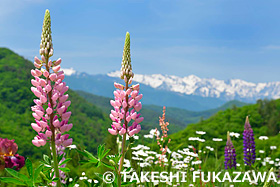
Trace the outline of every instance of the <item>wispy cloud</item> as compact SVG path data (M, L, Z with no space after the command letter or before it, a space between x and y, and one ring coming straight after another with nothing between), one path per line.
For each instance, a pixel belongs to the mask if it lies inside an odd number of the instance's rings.
M11 16L16 15L18 11L23 9L33 4L40 4L46 2L46 0L1 0L0 13L0 22L4 22L5 20L9 20Z
M280 50L280 45L266 45L268 46L264 46L263 49L268 50Z

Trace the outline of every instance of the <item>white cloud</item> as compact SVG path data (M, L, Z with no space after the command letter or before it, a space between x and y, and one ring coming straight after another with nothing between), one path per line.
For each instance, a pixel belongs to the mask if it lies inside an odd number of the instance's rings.
M76 73L76 69L75 71L72 67L68 69L60 69L63 70L65 75L70 76L71 76L71 75Z
M266 45L268 46L264 46L263 49L268 50L280 50L280 45Z
M15 15L19 10L23 9L32 4L39 4L44 2L46 0L1 0L0 13L0 22L1 22L7 19L7 17L9 17Z

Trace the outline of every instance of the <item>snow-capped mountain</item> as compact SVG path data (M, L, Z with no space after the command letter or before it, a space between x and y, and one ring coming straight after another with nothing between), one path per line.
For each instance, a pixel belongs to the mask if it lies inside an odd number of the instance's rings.
M133 80L137 82L141 83L156 89L165 90L188 95L192 95L206 97L217 98L228 101L231 100L240 100L246 102L254 102L258 99L269 98L275 99L280 98L280 82L258 83L253 83L238 79L231 79L227 81L223 80L218 80L213 78L209 79L205 78L200 78L194 75L190 75L185 77L180 77L171 75L167 75L155 74L149 75L135 74ZM121 71L116 71L107 74L108 76L113 77L119 77Z

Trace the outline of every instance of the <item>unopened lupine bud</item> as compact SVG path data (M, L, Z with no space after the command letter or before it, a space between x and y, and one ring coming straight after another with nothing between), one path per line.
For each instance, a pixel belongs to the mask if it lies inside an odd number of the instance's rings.
M56 60L54 64L57 66L58 65L60 65L61 61L62 61L60 57L58 60Z
M47 58L52 56L53 54L53 47L51 33L51 21L50 14L49 10L46 10L43 23L42 30L41 40L40 47L40 55L42 55ZM42 59L43 61L43 58Z
M126 35L124 47L122 61L121 73L121 77L120 78L125 80L125 82L132 82L130 80L133 76L131 63L130 46L130 35L127 31Z
M116 89L124 90L124 86L121 84L115 82L114 85Z

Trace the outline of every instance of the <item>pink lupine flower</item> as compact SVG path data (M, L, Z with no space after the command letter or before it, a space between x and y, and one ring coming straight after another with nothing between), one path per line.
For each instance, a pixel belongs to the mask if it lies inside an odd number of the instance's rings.
M61 58L54 62L54 63L48 58L52 56L53 50L51 40L46 43L45 39L42 38L40 52L41 56L41 60L37 57L34 58L34 66L39 69L30 70L32 75L35 78L31 80L32 85L31 90L38 99L34 100L35 106L31 107L33 112L32 114L35 119L35 123L30 124L32 127L38 134L32 142L36 146L44 146L49 140L50 142L52 134L57 139L59 134L69 131L73 125L67 123L72 113L66 110L70 106L71 102L67 101L68 97L68 94L64 94L68 91L68 86L63 82L64 76L64 72L60 71ZM45 31L43 26L43 32L50 32L50 29L45 29ZM72 141L62 140L60 141L65 141L70 142Z
M34 100L35 105L31 107L33 112L32 114L36 122L31 124L32 128L39 134L31 142L38 147L43 146L50 142L54 163L54 169L55 175L61 179L63 179L63 172L59 171L57 158L58 149L63 152L64 148L72 144L72 138L69 138L69 134L62 134L68 131L74 126L70 123L68 123L71 113L68 108L72 102L67 101L69 96L65 93L68 91L68 87L64 81L64 72L60 70L61 58L56 61L49 60L53 53L53 48L51 34L51 25L50 14L48 10L46 10L45 16L43 24L41 41L40 46L40 50L41 60L37 57L34 58L34 63L35 69L30 71L34 79L30 81L34 87L31 87L31 90L38 99ZM59 180L55 185L60 187L62 180Z
M116 90L113 92L114 96L114 100L111 100L110 103L115 110L111 110L110 118L111 118L113 122L111 126L108 130L109 133L113 135L117 135L117 134L121 135L127 134L131 136L138 133L141 129L140 121L141 123L144 119L139 112L142 107L142 103L140 101L142 98L142 94L139 94L139 84L130 86L134 75L132 71L130 53L130 36L127 32L126 36L123 55L121 73L120 78L125 81L125 86L119 83L114 83ZM132 125L129 126L130 121Z
M140 100L142 99L142 94L139 95L139 85L131 85L134 74L133 74L131 65L130 48L130 35L127 31L126 35L123 54L121 71L120 78L124 80L125 85L118 83L113 83L116 89L113 94L114 94L114 100L111 100L110 103L114 109L111 112L110 117L112 120L111 128L108 129L108 132L113 135L118 135L118 134L122 136L122 148L121 152L122 156L121 155L118 171L118 178L121 179L122 166L123 166L126 149L126 135L131 136L140 132L141 128L140 122L142 122L144 118L142 117L140 113L138 114L142 107ZM121 180L118 180L118 186L121 186Z
M125 90L127 91L117 89L123 85L117 84L116 89L118 90L114 91L115 100L111 100L110 103L114 108L114 110L111 110L110 118L111 118L113 122L112 124L112 128L108 129L109 133L113 135L117 135L118 134L122 135L126 133L131 136L138 133L141 129L140 123L142 122L144 118L139 116L141 116L141 114L137 114L137 112L139 112L142 107L142 105L140 101L142 97L142 94L140 96L138 90L137 92L131 92L131 88L129 87L128 86ZM128 123L132 120L133 120L132 125L128 127ZM126 125L120 125L121 122ZM137 99L134 97L139 97Z
M46 127L50 129L53 134L56 134L53 132L61 132L63 133L70 130L74 126L66 123L72 114L66 109L70 106L71 102L67 100L69 95L64 93L67 92L68 88L61 78L64 78L64 74L63 71L59 71L56 73L51 73L53 67L56 67L53 65L50 67L46 64L41 61L41 67L47 68L41 71L47 72L49 73L43 73L46 75L45 77L39 76L35 74L34 79L31 80L33 86L31 90L38 99L34 100L35 106L32 107L32 114L35 119L36 123L31 124L32 128L37 132L45 133ZM32 141L35 146L44 146L46 142L50 140L49 136L38 136ZM46 109L43 107L46 106ZM49 74L51 76L47 76ZM61 119L62 121L58 120ZM59 74L59 76L56 75Z

